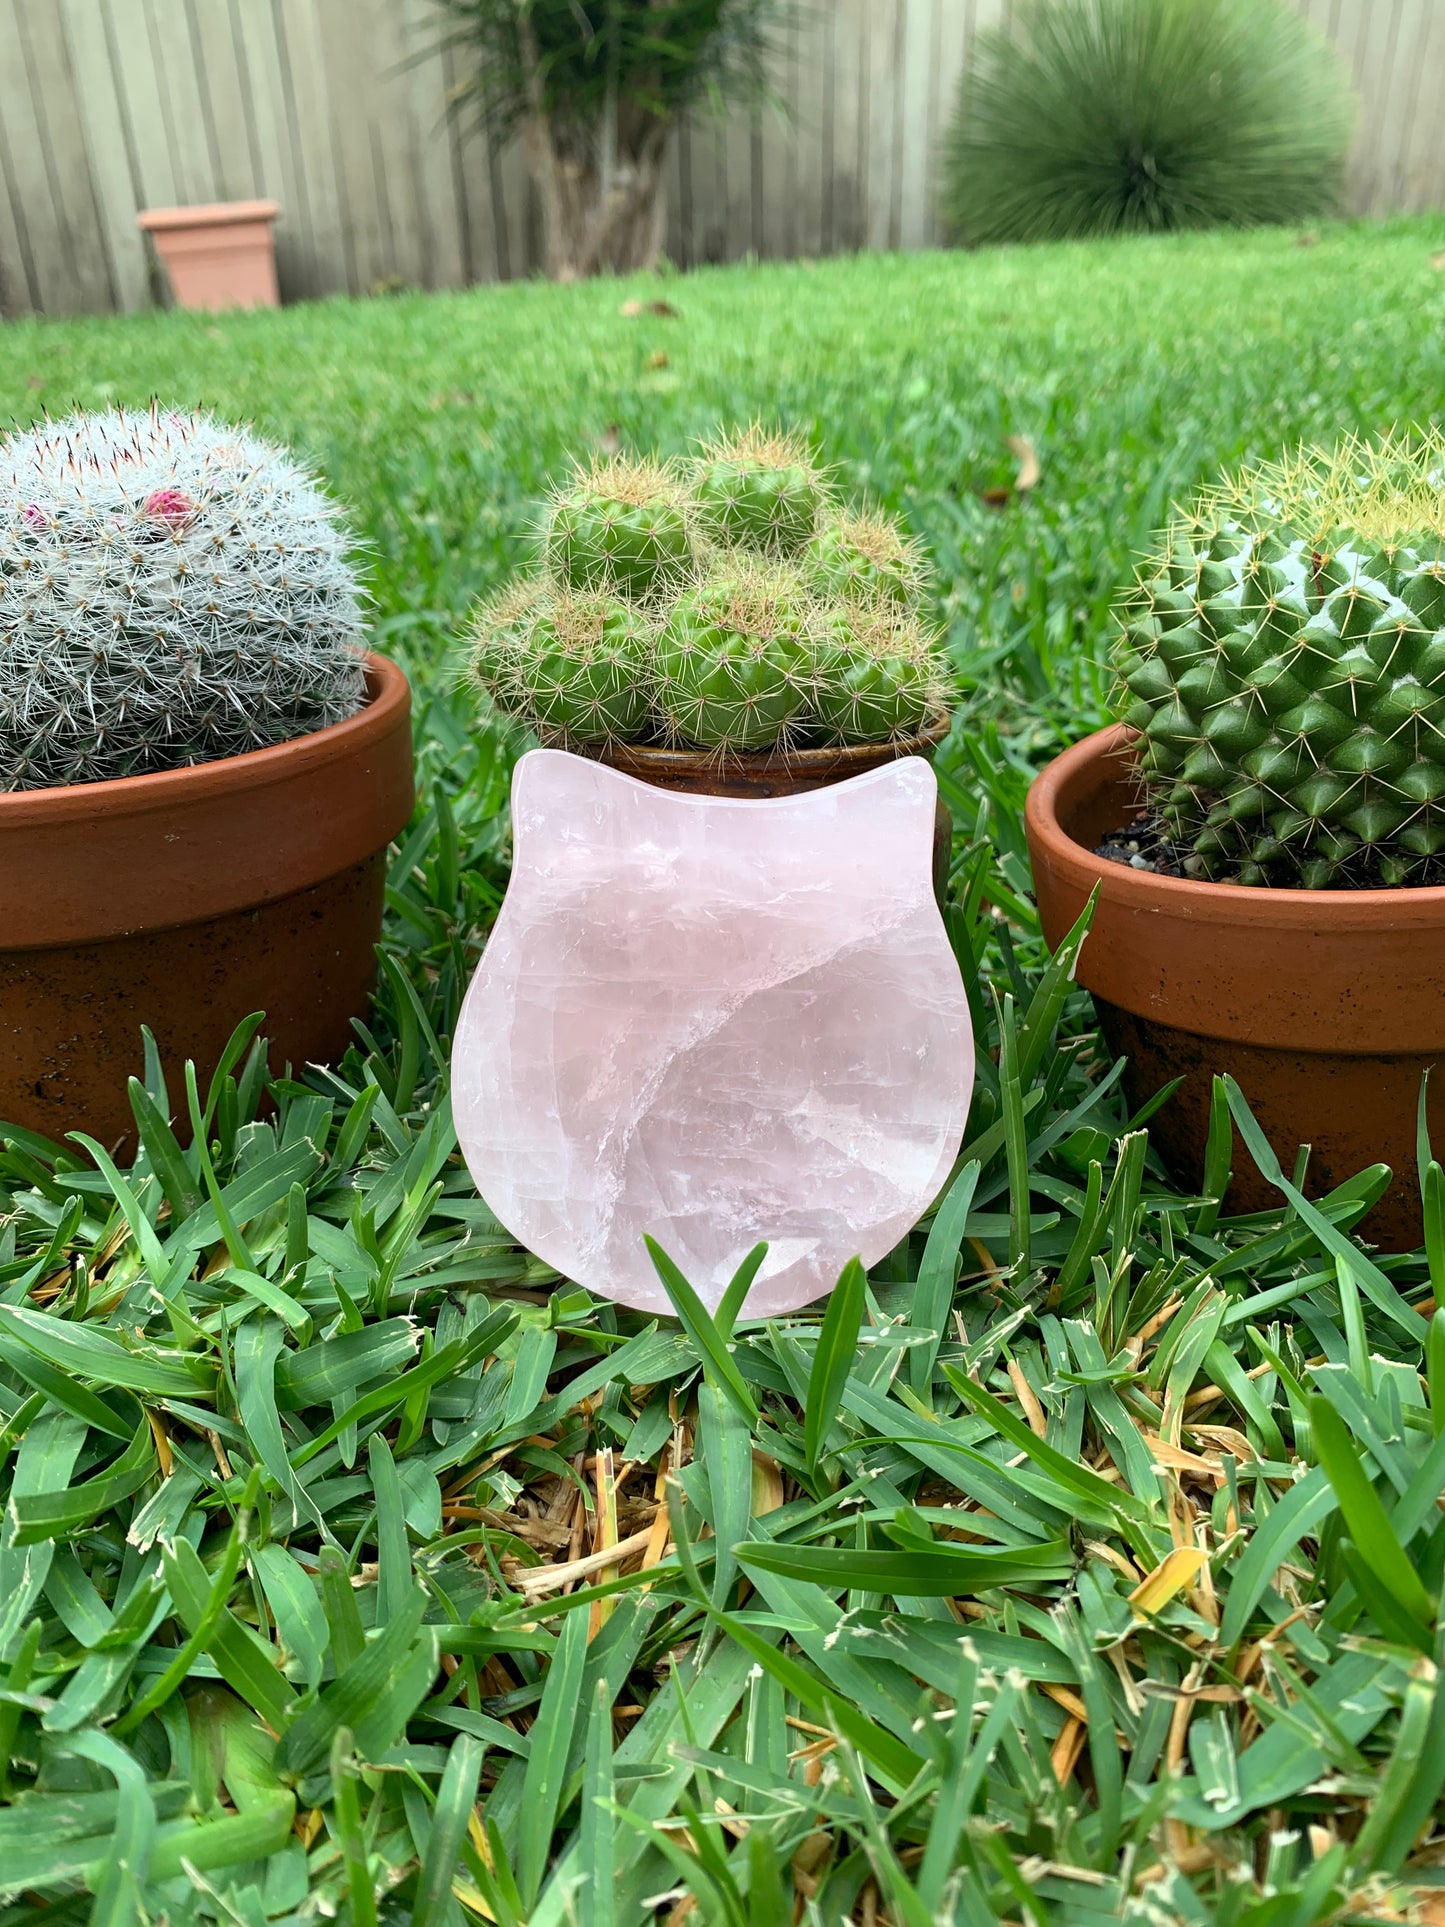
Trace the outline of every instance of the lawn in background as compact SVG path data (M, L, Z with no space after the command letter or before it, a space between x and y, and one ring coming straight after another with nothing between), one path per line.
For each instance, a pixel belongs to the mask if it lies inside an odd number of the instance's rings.
M0 1155L0 1646L10 1809L0 1811L3 1916L96 1917L311 1919L317 1907L399 1919L735 1923L1116 1918L1310 1922L1389 1908L1433 1878L1429 1827L1445 1773L1445 1705L1436 1682L1445 1380L1425 1258L1373 1264L1343 1238L1358 1201L1242 1222L1174 1192L1153 1164L1064 969L1047 970L1028 896L1018 812L1030 769L1102 717L1108 601L1174 494L1292 441L1438 418L1445 382L1440 223L1387 226L718 270L681 278L332 302L266 315L11 325L0 331L0 419L112 403L207 404L293 442L350 505L371 559L375 635L418 682L421 801L393 870L383 979L373 1020L337 1072L279 1080L266 1116L255 1053L215 1083L207 1170L156 1132L127 1178L25 1142ZM595 447L662 448L755 415L804 426L850 488L872 490L930 546L965 700L941 763L958 826L951 926L986 1047L961 1188L831 1319L689 1335L593 1304L510 1246L458 1165L445 1100L445 1051L461 992L506 879L506 751L469 717L446 666L466 603L520 564L544 489ZM646 1575L559 1580L548 1569L646 1532ZM160 1109L184 1110L182 1067L147 1065ZM1018 495L1015 438L1032 445L1041 479Z

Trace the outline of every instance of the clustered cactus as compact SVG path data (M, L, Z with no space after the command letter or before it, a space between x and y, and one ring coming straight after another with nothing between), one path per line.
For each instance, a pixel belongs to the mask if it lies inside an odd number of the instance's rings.
M248 432L205 415L153 410L80 415L13 434L0 442L0 791L84 783L211 761L304 735L353 714L364 702L365 678L358 590L337 508L288 455Z
M552 744L580 747L650 741L726 754L814 744L904 741L947 717L947 681L936 641L920 614L929 579L920 553L889 519L842 508L801 438L752 429L705 448L686 466L617 457L578 471L551 502L541 540L541 569L483 604L473 622L469 673L498 710Z
M1431 437L1343 443L1333 454L1308 453L1231 477L1175 520L1130 599L1116 662L1123 720L1140 731L1139 754L1150 797L1191 876L1250 885L1319 888L1415 885L1445 879L1445 445Z

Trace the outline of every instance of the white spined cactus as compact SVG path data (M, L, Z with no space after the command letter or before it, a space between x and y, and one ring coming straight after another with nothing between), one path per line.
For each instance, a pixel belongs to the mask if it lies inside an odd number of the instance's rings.
M366 697L360 594L338 508L291 456L250 432L205 415L155 409L75 415L0 439L0 791L79 784L216 760L295 738L355 714Z

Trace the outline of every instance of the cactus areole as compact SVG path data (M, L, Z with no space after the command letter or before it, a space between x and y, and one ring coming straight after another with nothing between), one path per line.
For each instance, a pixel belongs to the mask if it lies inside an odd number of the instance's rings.
M338 509L285 452L212 418L157 410L72 417L0 440L0 902L0 1117L53 1138L79 1128L110 1144L133 1128L126 1078L142 1069L141 1023L150 1025L175 1090L186 1057L207 1077L240 1021L263 1010L275 1070L339 1055L367 1002L381 917L386 846L408 819L412 793L408 687L402 673L365 650L358 590Z
M1078 968L1139 1102L1178 1076L1185 1081L1151 1129L1182 1181L1201 1183L1216 1073L1235 1076L1289 1173L1301 1144L1312 1145L1305 1189L1318 1196L1378 1163L1413 1170L1421 1074L1445 1053L1445 446L1430 436L1347 442L1330 454L1308 453L1232 477L1175 518L1124 604L1114 663L1122 726L1081 743L1045 771L1030 795L1027 826L1045 935L1056 943L1097 886L1100 896ZM1400 1248L1418 1243L1421 1222L1412 1178L1392 1183L1365 1220L1366 1235ZM1280 1197L1236 1143L1231 1201L1244 1209L1269 1209ZM1360 1195L1379 1197L1383 1175ZM1445 1142L1445 1107L1433 1128Z

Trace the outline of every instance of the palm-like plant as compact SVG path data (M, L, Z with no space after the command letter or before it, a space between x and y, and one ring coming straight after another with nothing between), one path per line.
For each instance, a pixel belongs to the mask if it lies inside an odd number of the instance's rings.
M1337 202L1353 112L1339 56L1288 0L1023 0L1009 30L981 35L948 139L944 213L955 234L969 242L1025 241L1298 220L1327 213Z
M445 41L467 61L467 75L453 95L455 108L473 115L497 138L520 137L543 201L548 271L559 280L653 266L662 252L664 216L662 165L669 136L684 112L701 102L719 103L731 96L756 99L765 94L773 31L787 0L438 0L453 19Z

